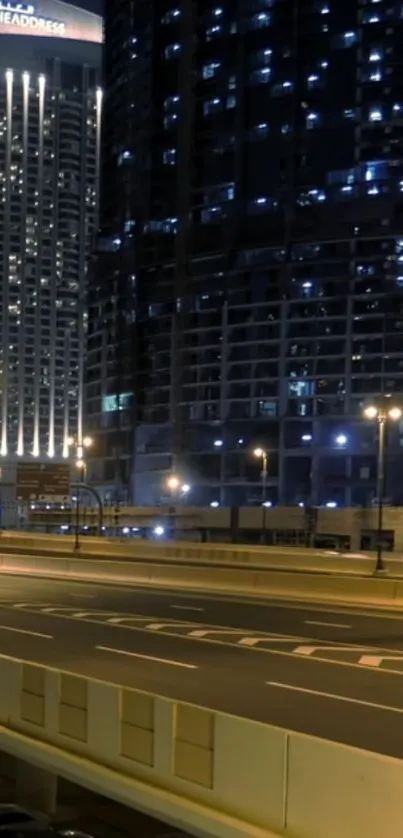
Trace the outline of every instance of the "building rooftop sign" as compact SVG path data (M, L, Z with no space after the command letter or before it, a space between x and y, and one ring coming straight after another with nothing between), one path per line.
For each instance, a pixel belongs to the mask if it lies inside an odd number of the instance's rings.
M35 3L15 2L11 0L0 0L0 35L23 35L70 39L98 43L102 43L103 35L102 18L100 16L59 0L39 0Z

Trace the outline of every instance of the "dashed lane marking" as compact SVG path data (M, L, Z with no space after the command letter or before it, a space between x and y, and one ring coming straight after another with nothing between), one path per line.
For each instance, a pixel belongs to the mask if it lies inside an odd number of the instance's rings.
M403 651L371 646L365 646L335 642L331 644L327 641L314 638L270 633L265 634L257 631L227 627L211 626L202 623L169 620L159 621L150 615L124 614L112 611L82 610L73 607L53 605L46 603L13 602L0 600L0 608L7 610L19 609L32 614L43 614L55 618L71 619L101 625L138 631L163 634L172 638L181 638L228 646L235 646L256 651L294 656L304 659L355 667L370 668L374 671L403 675Z

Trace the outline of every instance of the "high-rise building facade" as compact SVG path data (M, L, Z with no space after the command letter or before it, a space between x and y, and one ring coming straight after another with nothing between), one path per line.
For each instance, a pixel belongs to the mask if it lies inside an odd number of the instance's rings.
M68 438L70 434L82 435L82 392L86 321L85 288L88 256L97 224L101 99L99 84L102 42L102 17L54 0L34 6L9 2L0 5L0 303L1 307L0 378L1 385L0 454L4 463L21 462L24 458L61 459L68 457Z
M261 462L252 455L257 444L268 451L267 497L273 504L370 504L376 492L376 426L362 417L363 405L383 395L403 403L403 176L402 7L392 0L234 0L229 4L213 0L110 0L106 20L104 187L100 238L90 289L87 409L89 420L101 436L91 478L111 497L117 486L136 503L159 503L167 496L163 485L172 469L191 486L192 503L240 505L261 501ZM390 430L387 496L403 504L401 479L403 428L398 423Z

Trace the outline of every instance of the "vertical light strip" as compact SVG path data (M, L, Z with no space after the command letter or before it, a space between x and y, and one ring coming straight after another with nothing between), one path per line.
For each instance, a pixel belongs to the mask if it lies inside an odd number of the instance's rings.
M38 457L40 453L40 406L41 384L41 281L42 259L42 234L43 214L42 210L43 204L42 190L43 186L43 131L46 78L42 75L38 77L39 100L39 116L38 165L38 211L37 215L38 227L37 239L38 243L36 274L35 322L36 326L35 330L34 403L34 415L33 456Z
M21 211L21 253L20 282L21 310L18 354L19 358L18 365L18 388L19 392L18 415L18 432L17 455L22 457L24 453L24 423L25 401L25 375L26 341L26 310L27 306L26 295L26 264L25 260L26 244L27 187L28 149L29 98L29 92L30 78L29 73L24 72L22 76L23 102L22 155L22 188Z
M63 441L63 458L68 458L69 454L69 383L71 358L70 343L70 334L68 331L66 335L65 348L64 379L64 418Z
M4 225L4 252L2 294L3 311L2 316L2 367L1 374L2 408L1 414L2 420L0 454L5 457L8 452L8 398L9 376L9 278L10 233L11 172L12 148L12 135L13 127L12 123L13 105L13 85L14 75L12 70L6 70L6 133L5 178L5 202Z
M101 142L102 120L102 112L103 94L101 88L97 88L96 95L96 178L95 176L96 184L96 193L95 197L96 203L96 213L94 226L96 231L98 228L98 217L100 193L100 179L101 157Z
M56 366L57 344L57 284L58 280L57 269L57 241L59 226L58 222L59 216L58 193L58 156L60 129L59 114L60 100L59 93L54 93L54 111L52 115L53 125L53 131L56 132L57 139L53 138L53 147L55 151L52 172L53 227L51 237L51 252L52 272L50 280L50 347L49 370L49 423L47 456L52 459L55 455L55 412L56 390Z

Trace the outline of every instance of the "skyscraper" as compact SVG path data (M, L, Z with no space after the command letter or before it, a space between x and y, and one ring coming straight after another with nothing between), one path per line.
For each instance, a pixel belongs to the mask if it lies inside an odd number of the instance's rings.
M85 317L84 301L87 260L97 223L98 177L101 95L99 91L102 33L102 17L56 0L40 0L35 6L6 1L0 7L0 278L1 331L0 358L1 421L0 452L3 466L34 457L62 459L68 456L68 434L81 434Z
M261 462L252 455L257 444L268 451L267 499L276 504L369 504L376 491L376 427L362 418L363 404L383 394L403 400L403 101L401 88L403 19L400 4L379 0L340 0L336 2L288 0L241 0L225 4L215 0L130 2L109 2L106 23L106 92L102 232L91 283L87 402L89 421L102 428L92 477L111 496L117 483L138 503L157 503L164 499L166 476L173 470L187 480L193 503L249 504L261 501ZM396 424L388 442L391 453L387 492L395 502L403 502L400 478L402 429Z

